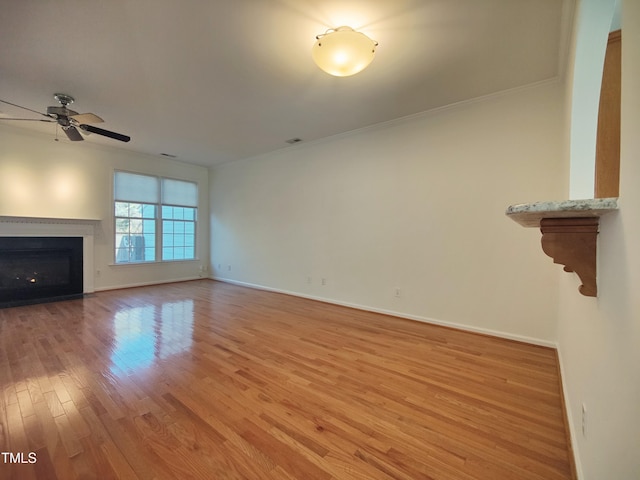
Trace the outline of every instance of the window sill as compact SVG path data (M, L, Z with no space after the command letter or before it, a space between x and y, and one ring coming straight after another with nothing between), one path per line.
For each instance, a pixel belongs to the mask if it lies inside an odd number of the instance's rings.
M197 258L195 259L191 259L169 260L158 261L148 262L139 262L117 263L109 263L108 266L113 267L128 267L141 266L162 265L182 263L197 263L201 260Z

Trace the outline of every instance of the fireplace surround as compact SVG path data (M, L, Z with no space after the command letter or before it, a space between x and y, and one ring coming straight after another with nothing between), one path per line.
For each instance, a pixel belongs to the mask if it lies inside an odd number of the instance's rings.
M0 237L0 308L4 307L82 297L83 292L83 237L19 237Z
M43 238L48 237L53 241L50 251L37 254L33 252L26 256L32 267L36 264L38 276L31 275L30 279L25 278L29 288L36 286L47 289L52 287L51 283L57 283L67 276L75 282L73 293L59 291L50 297L45 289L42 298L37 300L14 298L5 291L0 291L0 308L9 306L77 297L94 292L94 229L99 228L100 220L85 218L62 218L5 216L0 215L0 256L7 250L17 248L8 246L12 241L6 239L19 236L24 247L32 246ZM12 267L13 263L5 255L0 263L0 277L7 277L7 266ZM44 265L59 273L46 274L46 279L39 266ZM67 250L62 259L56 259L53 250ZM69 260L70 249L74 250L76 257L73 261ZM73 246L64 246L70 238ZM7 283L6 278L2 282Z

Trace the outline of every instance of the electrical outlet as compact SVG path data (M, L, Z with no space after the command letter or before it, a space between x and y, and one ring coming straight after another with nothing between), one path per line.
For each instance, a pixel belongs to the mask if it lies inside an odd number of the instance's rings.
M312 278L313 277L309 276L307 278L307 284L311 284L312 282Z
M227 266L227 271L231 271L232 270L232 266L230 265Z
M582 434L586 439L587 433L587 408L585 403L582 403Z
M321 281L321 283L323 286L326 285L326 278L322 278Z
M394 290L394 296L399 298L400 296L401 298L401 289L397 287Z

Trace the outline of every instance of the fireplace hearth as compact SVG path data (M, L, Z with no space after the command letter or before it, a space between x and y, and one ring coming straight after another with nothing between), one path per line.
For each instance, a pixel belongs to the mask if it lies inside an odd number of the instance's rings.
M83 237L0 237L0 308L82 297L83 293Z

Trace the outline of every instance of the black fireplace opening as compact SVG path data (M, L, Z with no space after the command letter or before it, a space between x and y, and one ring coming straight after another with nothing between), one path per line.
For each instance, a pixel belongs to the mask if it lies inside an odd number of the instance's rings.
M83 293L83 237L0 237L0 308L82 297Z

